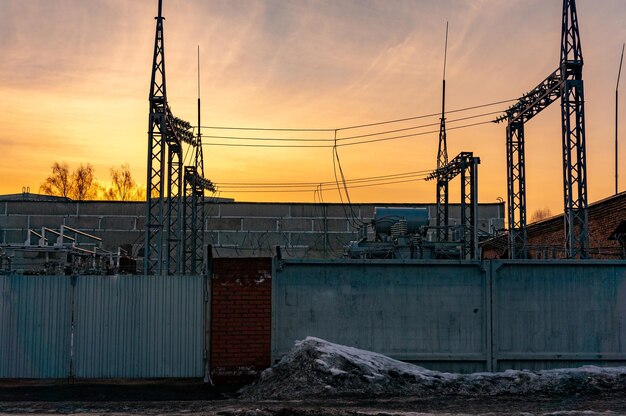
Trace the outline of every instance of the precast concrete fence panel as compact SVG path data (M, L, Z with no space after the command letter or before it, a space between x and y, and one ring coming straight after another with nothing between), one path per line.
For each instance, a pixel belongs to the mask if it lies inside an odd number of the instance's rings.
M382 353L397 359L414 362L431 369L460 372L517 369L536 370L586 365L609 366L626 365L626 261L569 260L497 261L471 262L368 260L288 260L275 260L272 299L272 362L276 361L292 347L295 341L311 336Z
M626 366L626 262L586 261L495 261L490 264L493 278L493 333L494 369L534 369L574 367L590 364L604 366Z
M457 371L485 371L489 362L488 291L485 275L479 262L450 262L434 261L406 262L395 260L366 261L354 260L285 260L276 262L273 280L273 295L272 358L275 362L294 345L294 341L310 336L381 353L396 359L418 363L434 369L442 367Z

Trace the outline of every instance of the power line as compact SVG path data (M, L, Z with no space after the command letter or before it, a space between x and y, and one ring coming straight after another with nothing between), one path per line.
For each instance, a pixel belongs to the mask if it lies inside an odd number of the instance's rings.
M226 143L203 143L202 146L214 146L237 147L257 147L261 148L265 147L270 148L330 148L348 146L371 143L419 136L437 133L438 134L440 130L432 130L430 131L410 134L390 137L346 143L340 143L336 145L284 145L262 144L248 144ZM492 124L491 120L487 121L474 123L448 128L448 130L452 130L465 128L488 124Z
M332 145L283 145L261 144L248 144L226 143L202 143L202 146L213 146L236 147L256 147L279 148L332 148Z
M416 133L391 137L374 139L362 141L339 144L338 146L349 146L363 144L385 141L405 138L437 133L438 134L440 130L432 130L432 131ZM493 122L490 120L488 121L480 122L449 128L446 130L452 130L456 129L472 127L486 124L490 124Z
M321 182L216 182L216 185L222 186L223 185L239 185L262 186L304 186L308 185L310 186L335 184L335 181L325 181ZM347 182L359 182L380 179L397 178L395 177L429 174L433 169L423 170L400 173L358 178L348 179Z
M404 118L373 123L349 126L333 129L311 128L277 128L255 127L216 126L201 126L201 128L219 130L270 131L282 131L305 132L330 132L368 127L401 122L425 118L439 116L439 113L435 113L431 114L428 114ZM511 102L518 101L518 98L512 99L504 100L473 106L448 111L448 113L455 113L502 104Z
M200 127L205 129L224 130L232 130L255 131L279 131L302 132L334 132L336 129L312 128L270 128L248 127L220 126L202 126Z
M296 190L292 189L280 189L270 190L266 189L256 190L243 190L223 191L221 192L228 193L293 193L300 193L311 192L315 191L315 187L311 187L307 189ZM417 182L422 181L422 178L416 178L412 179L408 179L404 180L392 181L377 183L348 186L349 189L360 188L368 187L381 186L400 183ZM324 188L324 190L335 189L332 187Z
M420 128L436 126L440 125L439 121L434 123L424 124L422 125L405 128L375 133L360 135L351 136L343 138L338 139L338 141L349 140L351 139L369 137L379 135L412 130ZM495 114L499 114L503 111L496 111L492 112L484 113L481 114L459 118L457 119L449 120L448 123L451 123L473 119Z
M335 142L335 138L282 138L260 137L225 136L211 135L204 135L205 138L233 140L252 141L275 141L298 142ZM336 139L337 142L359 138L363 138L399 132L412 130L439 125L439 122L436 122L398 129L345 137ZM468 120L501 113L503 111L495 111L469 116L447 121L451 123Z
M335 140L331 138L280 138L258 137L252 137L230 136L205 135L202 137L216 139L239 140L262 141L289 141L312 142L332 142Z
M248 191L257 190L285 190L296 191L329 190L336 189L336 182L326 182L321 184L299 185L282 185L274 186L270 185L252 186L219 186L220 191L225 191L236 192L244 190ZM398 175L373 179L367 179L346 181L346 185L350 188L357 187L363 185L373 185L383 183L394 183L398 181L406 181L404 180L415 181L420 180L428 176L425 172L424 174Z

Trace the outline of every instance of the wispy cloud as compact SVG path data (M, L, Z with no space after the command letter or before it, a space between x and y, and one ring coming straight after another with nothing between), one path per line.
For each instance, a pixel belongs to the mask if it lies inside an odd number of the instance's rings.
M439 111L445 21L451 22L448 56L448 109L515 97L529 90L558 64L560 2L540 0L164 0L169 101L178 116L195 120L196 72L196 44L201 46L203 117L205 124L336 127ZM0 152L11 156L0 169L3 179L0 192L11 192L46 175L53 160L83 161L97 164L97 172L105 177L109 167L128 161L137 178L144 179L149 79L153 48L156 1L101 0L5 0L0 3L0 96L0 117L4 126L0 136ZM586 64L585 69L591 199L611 192L608 184L611 131L606 109L613 92L618 48L626 36L626 5L622 0L578 1ZM330 151L206 148L208 176L233 180L252 177L261 180L333 178ZM435 159L436 135L340 150L347 176L356 177L428 168ZM503 126L488 126L449 132L449 151L472 150L481 157L481 199L492 200L505 194ZM558 144L558 116L548 113L529 124L529 162L534 170L544 155L534 139ZM433 190L426 184L409 184L403 187L355 191L356 200L432 200ZM555 153L550 196L533 190L541 178L529 171L529 199L558 211L560 205L559 156ZM269 199L289 199L293 195L263 195Z

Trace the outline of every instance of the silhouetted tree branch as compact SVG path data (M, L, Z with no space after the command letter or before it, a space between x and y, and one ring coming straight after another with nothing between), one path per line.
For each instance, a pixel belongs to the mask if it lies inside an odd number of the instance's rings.
M71 189L71 177L68 164L65 162L61 163L55 162L52 166L52 173L40 186L40 191L46 194L66 197L70 197Z

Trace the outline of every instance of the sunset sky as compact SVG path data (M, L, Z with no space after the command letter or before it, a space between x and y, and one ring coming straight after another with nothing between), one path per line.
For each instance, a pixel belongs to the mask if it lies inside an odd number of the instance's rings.
M196 124L197 49L200 45L202 116L204 126L331 129L440 112L442 68L446 20L450 24L447 75L447 109L452 110L516 98L533 88L559 65L561 0L164 0L166 71L169 103L176 115ZM35 193L55 161L67 161L71 167L90 162L102 182L108 180L110 167L128 163L137 181L145 185L147 149L148 100L157 0L0 0L0 119L4 128L0 129L0 193L18 193L26 185ZM590 202L612 195L614 186L614 95L621 47L626 38L626 0L578 0L578 8L584 58ZM204 146L206 176L218 184L237 182L325 182L334 181L332 148L221 147ZM558 102L526 125L528 211L549 207L554 214L562 211L562 188L560 112ZM432 169L436 162L437 133L338 148L346 180ZM461 151L473 151L482 161L479 171L479 201L493 202L506 196L505 125L488 124L448 131L448 150L451 158ZM434 182L415 181L374 187L353 188L349 194L353 202L435 202ZM333 132L259 132L203 129L204 135L286 138L333 139ZM315 201L312 189L301 193L235 193L224 188L220 195L242 201ZM413 121L338 132L338 138L437 123L437 116ZM448 127L490 120L493 115L456 122L452 120L505 109L508 103L448 115ZM626 140L626 80L622 80L620 138ZM620 190L626 190L626 141L620 148ZM204 138L204 143L283 143ZM339 201L337 191L328 188L322 193L325 202ZM458 186L452 188L452 202L458 201ZM412 132L438 130L433 126Z

